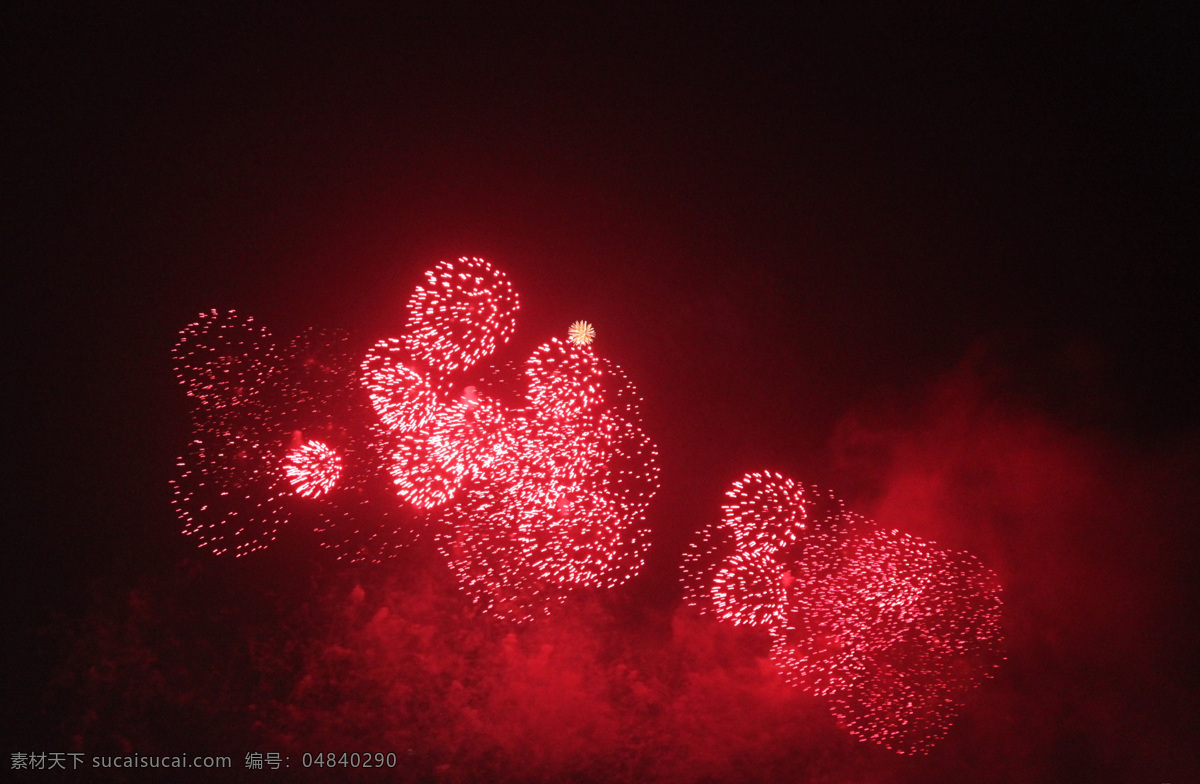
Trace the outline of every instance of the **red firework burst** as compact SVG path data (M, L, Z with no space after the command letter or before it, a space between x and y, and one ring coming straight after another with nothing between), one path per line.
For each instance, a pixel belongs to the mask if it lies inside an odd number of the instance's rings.
M626 520L616 500L601 492L588 492L578 486L566 486L553 489L547 496L541 515L519 530L522 542L529 551L531 567L549 581L562 586L604 586L619 572L614 561L624 555L623 536Z
M991 674L1000 661L999 586L994 576L969 555L953 553L896 531L881 531L862 518L844 512L834 497L775 474L749 474L731 488L721 523L707 528L684 556L685 601L728 622L764 627L772 633L772 659L788 684L831 700L831 708L852 734L902 753L924 753L949 730L964 693Z
M554 339L536 349L527 363L526 371L529 387L529 401L545 416L558 419L584 415L596 408L602 400L602 369L591 346Z
M200 314L197 320L183 329L172 351L177 377L189 396L195 399L201 416L211 416L224 409L236 408L260 396L269 385L280 366L280 357L271 334L251 317L242 317L234 311L220 312L214 309Z
M341 458L338 453L320 441L310 441L302 445L290 449L284 459L283 471L297 494L306 498L317 498L330 492L337 484L342 475L344 466Z
M519 308L518 299L506 275L482 259L464 257L452 262L443 261L425 275L427 283L417 287L408 305L409 317L404 341L413 358L446 374L468 369L509 339L514 331L516 314Z
M583 587L609 587L626 581L640 570L645 554L644 513L658 485L657 453L643 431L621 414L636 410L636 392L615 366L598 363L589 348L576 347L583 361L563 364L562 344L551 343L539 350L527 367L531 400L540 403L522 411L503 408L494 399L472 390L459 404L445 408L430 441L465 466L487 466L487 470L464 469L464 482L474 488L441 514L447 526L442 549L475 601L492 613L515 619L536 617L561 600L566 592ZM586 392L581 396L577 377L562 368L583 366ZM622 400L619 408L606 407L608 378L614 382L614 398Z
M787 598L784 567L768 554L759 549L738 550L722 561L712 578L711 586L712 608L718 617L735 624L773 627L782 621Z
M999 586L995 576L967 554L951 552L899 532L878 530L853 536L842 544L837 572L821 584L809 587L806 607L790 607L785 622L775 630L772 658L788 682L812 692L831 696L833 709L852 733L903 753L924 753L948 732L965 693L991 675L1002 659Z
M684 554L685 601L703 612L712 612L720 619L740 625L771 627L782 619L791 586L821 578L820 570L830 567L829 557L853 518L845 512L836 496L768 471L747 474L733 484L726 495L729 500L722 508L722 522L706 528Z
M518 456L528 442L523 422L517 412L510 411L498 401L481 395L472 387L467 387L461 401L440 407L428 431L428 439L433 459L469 481L483 481L503 484L514 479L519 463Z
M606 449L603 435L591 426L515 418L510 433L517 437L489 481L444 514L449 526L443 549L457 572L470 578L464 582L476 601L487 607L505 607L501 614L537 616L545 609L534 606L543 598L549 607L562 599L563 591L585 586L604 587L622 583L638 572L646 549L642 529L644 506L650 494L616 493L606 489L606 480L611 480L617 453ZM498 556L490 555L476 563L484 550L504 554L502 570L488 567ZM652 484L658 473L648 465L643 483ZM498 542L500 536L507 537L502 547Z
M408 331L400 338L377 341L358 364L351 361L343 338L311 329L279 351L264 329L232 314L207 313L185 330L175 351L180 378L196 402L194 416L203 449L185 459L175 495L186 529L216 551L255 549L271 539L284 520L303 515L339 557L378 559L401 526L374 502L381 484L408 509L408 521L437 509L443 548L470 594L491 613L516 620L538 616L580 586L615 586L639 572L647 545L643 519L658 482L657 453L637 422L641 403L633 386L617 365L597 357L590 346L556 339L540 347L516 374L485 369L469 379L462 375L512 335L518 304L506 276L481 259L465 259L437 264L409 300ZM294 431L302 434L290 450L283 448Z
M437 411L437 400L434 390L417 370L402 363L406 353L394 338L378 342L368 353L361 367L361 382L368 392L370 402L379 419L388 429L399 434L418 430L426 426Z
M726 494L729 500L722 508L723 521L734 533L742 549L761 549L768 553L773 553L795 540L807 527L807 514L802 486L776 473L761 472L748 474L736 482Z
M568 597L568 589L544 579L542 572L531 563L528 543L514 533L520 525L508 500L493 486L465 491L454 507L441 510L442 533L439 539L439 548L465 591L478 608L499 619L517 623L525 623L547 615Z
M381 462L372 458L371 410L355 379L356 365L344 334L309 329L279 349L267 331L248 317L211 311L183 330L174 350L178 376L194 403L192 417L195 434L192 446L179 462L180 472L173 482L176 510L186 533L215 553L243 554L266 546L285 522L299 519L315 528L324 544L343 558L375 560L411 542L415 531L398 511ZM288 445L296 431L311 434L336 455L342 469L336 472L333 459L305 449L288 455ZM298 504L298 496L309 496L307 503Z
M418 509L430 509L440 506L450 500L458 490L462 476L454 465L448 465L438 460L428 439L412 435L404 435L394 442L387 468L395 484L397 493L402 499Z
M278 529L288 521L286 506L287 488L278 472L271 469L271 457L256 440L233 436L213 439L195 438L177 464L181 473L171 481L176 511L184 526L183 533L196 539L198 546L219 555L230 552L239 557L264 548L275 539Z

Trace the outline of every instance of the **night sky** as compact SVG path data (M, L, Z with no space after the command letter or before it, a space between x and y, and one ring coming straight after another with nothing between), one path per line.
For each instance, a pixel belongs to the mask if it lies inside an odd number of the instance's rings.
M3 752L116 748L229 754L347 743L368 735L297 684L300 670L259 676L281 707L265 729L245 718L238 666L202 677L197 662L165 650L242 650L232 628L291 628L305 644L353 647L356 633L320 617L321 599L363 584L368 605L427 619L455 595L433 563L417 588L378 568L344 568L298 544L259 558L217 564L180 535L167 484L189 432L187 402L173 375L170 350L178 331L203 309L239 309L286 336L311 325L344 328L368 341L397 334L420 273L442 259L481 255L508 273L522 300L516 336L501 355L517 360L579 318L597 325L597 351L623 365L645 398L645 426L662 453L663 485L650 514L653 546L644 574L596 604L604 616L513 632L481 625L480 662L506 645L561 658L519 677L486 669L523 709L507 719L498 697L481 709L499 726L473 753L454 722L429 718L460 698L437 692L433 708L403 714L444 734L416 737L405 780L496 780L845 781L1198 781L1196 531L1200 460L1197 284L1196 30L1183 19L1134 7L1067 12L1025 6L933 11L925 7L735 11L409 10L164 11L66 10L15 2L3 11L7 297L5 337L9 487L5 518L10 722ZM762 640L680 619L678 565L687 540L718 515L725 488L745 472L769 469L829 488L878 522L978 556L1006 585L1008 663L971 697L958 730L926 759L910 761L846 738L816 702L783 693L768 672ZM567 708L536 695L585 672L628 672L634 661L654 661L674 710L709 677L712 715L651 721L674 756L647 769L620 702L589 693ZM191 722L149 718L118 675L107 690L72 693L70 674L133 658L119 634L137 621L139 649L164 662L157 699L175 717L200 683L216 694ZM555 758L528 752L546 726L566 727ZM610 734L552 715L614 715ZM203 602L233 614L223 643ZM386 678L360 669L342 679Z

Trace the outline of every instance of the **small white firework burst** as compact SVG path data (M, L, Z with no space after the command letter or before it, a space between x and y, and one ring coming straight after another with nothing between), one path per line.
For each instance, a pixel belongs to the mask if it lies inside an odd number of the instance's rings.
M571 342L577 345L587 345L592 343L595 337L595 330L589 322L581 320L573 323L569 329L569 338Z

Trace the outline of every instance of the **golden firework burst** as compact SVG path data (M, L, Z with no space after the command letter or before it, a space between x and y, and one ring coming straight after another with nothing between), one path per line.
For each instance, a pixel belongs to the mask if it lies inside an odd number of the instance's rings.
M589 322L580 320L572 324L569 330L569 338L571 342L577 345L587 345L593 342L596 333L594 328Z

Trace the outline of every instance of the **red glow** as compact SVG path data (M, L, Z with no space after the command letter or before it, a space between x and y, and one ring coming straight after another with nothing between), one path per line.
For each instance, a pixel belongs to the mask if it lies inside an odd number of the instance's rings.
M469 463L488 470L476 470L470 478L475 489L442 515L448 526L442 550L474 599L495 614L515 620L527 620L547 611L565 596L564 590L585 586L610 587L628 580L640 570L646 545L642 531L645 510L657 486L656 451L636 425L608 411L568 419L548 418L536 409L502 413L496 404L483 398L479 403L455 407L443 422L461 422L457 436L446 441L473 445L462 452L476 456ZM471 438L472 427L480 433Z
M174 502L185 535L195 537L198 545L218 555L228 552L241 556L265 547L276 538L277 531L288 519L284 505L287 489L280 474L270 469L271 458L256 441L238 436L214 439L195 438L177 464L181 472L173 482Z
M287 488L276 468L280 454L268 434L268 391L274 388L282 362L271 335L250 318L214 310L200 314L198 320L184 328L173 350L177 376L194 402L193 418L196 434L186 454L179 459L180 474L172 481L176 511L187 535L196 537L199 545L217 554L232 552L238 557L267 546L288 518L284 506Z
M178 376L192 400L193 444L179 462L180 472L172 482L175 506L185 532L214 553L244 554L266 547L284 524L299 519L313 527L340 559L376 560L411 541L416 530L401 521L381 463L372 453L371 409L355 379L356 362L343 334L309 329L280 349L265 329L237 313L209 311L182 331L174 350ZM288 453L294 431L312 434L338 458L322 461L321 453L310 450Z
M750 549L745 551L737 552L725 560L713 578L711 591L713 609L719 617L738 625L775 626L781 622L786 599L782 565L778 564L771 556L759 549Z
M200 314L199 319L183 329L172 351L177 377L189 396L210 413L247 405L267 387L280 360L270 332L255 323L253 317L241 317L235 311L221 312L214 309Z
M726 494L730 500L722 509L723 520L734 532L742 546L762 549L771 554L794 540L806 527L807 512L805 506L803 488L788 478L769 472L748 474L736 482Z

